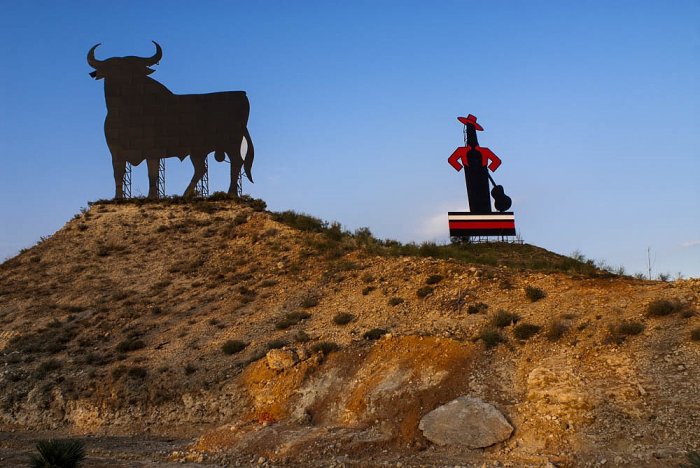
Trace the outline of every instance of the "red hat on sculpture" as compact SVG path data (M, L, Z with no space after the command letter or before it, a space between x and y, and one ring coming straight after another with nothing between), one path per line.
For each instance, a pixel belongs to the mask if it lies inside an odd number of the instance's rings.
M477 119L474 115L470 114L469 113L468 117L458 117L458 121L459 121L465 125L472 125L479 131L483 131L483 127L477 123Z

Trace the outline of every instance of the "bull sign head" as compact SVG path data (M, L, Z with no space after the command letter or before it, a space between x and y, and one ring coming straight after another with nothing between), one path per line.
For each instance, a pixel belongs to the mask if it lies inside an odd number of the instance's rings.
M137 75L148 76L156 71L148 67L157 65L162 57L162 50L159 44L153 41L156 48L156 52L151 58L145 58L133 56L121 57L115 57L104 60L99 60L95 58L95 49L102 44L97 44L90 49L87 56L87 63L96 70L88 74L96 80L104 79L107 76L112 77Z
M252 182L251 172L254 155L254 148L247 128L250 106L245 91L232 91L203 94L175 95L164 85L148 76L154 72L151 66L158 64L163 54L160 45L153 40L157 52L151 57L124 56L100 60L95 57L95 51L100 44L93 46L87 54L87 63L95 70L89 75L97 80L104 80L105 97L107 112L104 126L106 141L112 156L115 185L115 198L123 198L123 180L127 162L136 165L147 160L149 180L149 198L158 198L158 171L160 159L174 157L182 160L189 156L194 168L194 175L183 195L188 196L193 195L196 185L204 175L206 168L206 157L213 152L217 161L223 161L228 154L231 164L231 181L228 194L237 195L240 172L243 168L248 179ZM248 146L245 158L241 153L241 147L244 137Z

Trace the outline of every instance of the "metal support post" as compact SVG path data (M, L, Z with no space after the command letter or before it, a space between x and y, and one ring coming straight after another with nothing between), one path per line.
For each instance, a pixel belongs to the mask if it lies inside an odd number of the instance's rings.
M204 164L204 173L201 179L197 184L195 191L198 196L203 198L209 196L209 190L208 167L208 161L205 157Z
M132 184L132 167L131 163L127 162L125 164L125 170L122 183L123 194L124 198L132 198L132 190L131 192Z
M166 194L165 183L165 159L161 158L159 161L158 184L158 195L160 199L165 198Z

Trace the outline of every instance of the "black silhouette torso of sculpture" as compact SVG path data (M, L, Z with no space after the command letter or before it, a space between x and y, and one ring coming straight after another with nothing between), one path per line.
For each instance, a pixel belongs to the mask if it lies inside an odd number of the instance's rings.
M192 195L197 184L204 174L207 154L214 152L216 160L222 162L228 154L231 164L231 181L228 193L235 196L241 167L252 183L251 171L254 155L254 149L247 127L249 112L249 101L244 91L236 91L205 94L175 95L159 82L149 77L155 71L149 67L158 63L162 56L162 48L154 41L156 54L149 58L130 56L99 60L95 58L95 50L100 44L93 46L87 54L87 63L96 70L89 74L97 80L104 79L105 97L107 109L105 124L105 135L112 159L117 198L123 198L122 184L127 161L135 166L146 160L148 165L149 187L149 198L158 198L158 172L160 159L172 157L184 158L190 156L194 169L194 175L183 195ZM245 160L241 155L241 144L245 136L248 148Z
M465 146L459 148L448 158L448 162L458 171L464 167L470 213L483 214L492 213L490 196L493 196L496 209L501 212L507 211L512 203L510 198L505 194L502 186L495 184L488 170L494 171L500 166L501 160L488 148L479 146L476 130L483 131L483 127L476 122L476 117L470 114L467 118L458 117L459 121L465 125ZM493 184L494 188L489 192L489 181Z

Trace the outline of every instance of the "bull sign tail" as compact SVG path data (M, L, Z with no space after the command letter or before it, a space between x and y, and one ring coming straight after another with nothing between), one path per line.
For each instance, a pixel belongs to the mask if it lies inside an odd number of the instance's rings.
M248 148L247 149L246 156L244 160L244 167L245 173L250 182L253 182L252 174L251 172L253 163L254 155L254 148L253 143L248 130L246 126L244 136L246 140Z

